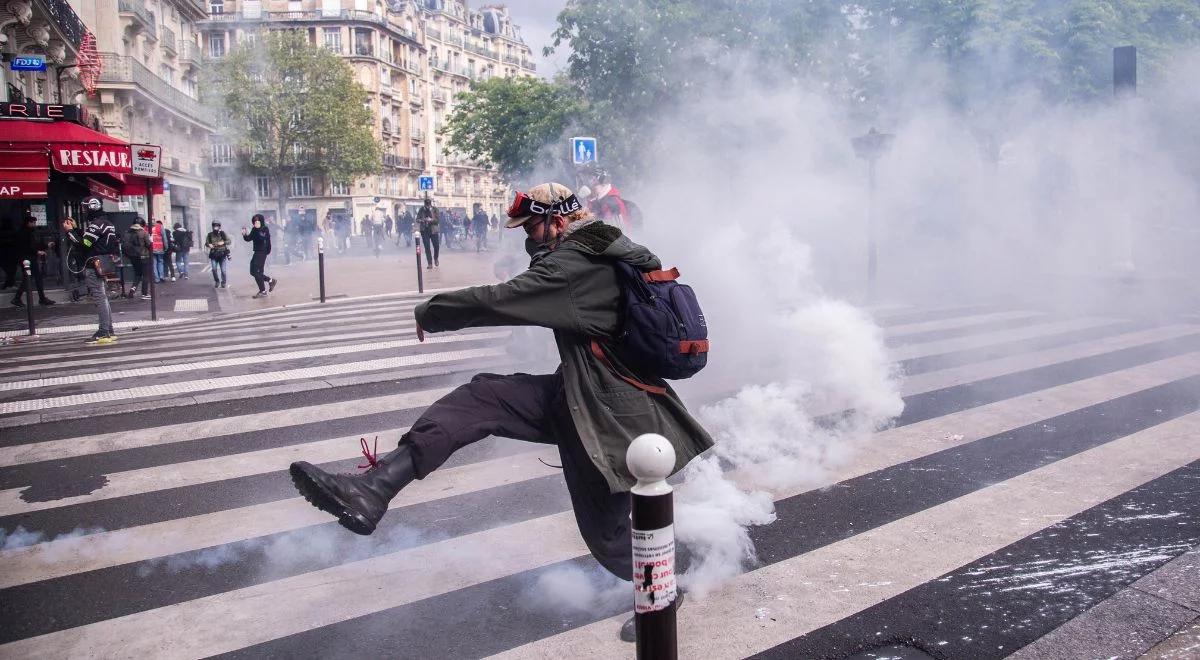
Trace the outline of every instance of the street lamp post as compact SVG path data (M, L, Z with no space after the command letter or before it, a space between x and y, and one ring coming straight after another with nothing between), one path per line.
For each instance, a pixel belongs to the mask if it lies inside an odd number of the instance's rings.
M881 133L872 126L867 133L851 140L856 155L868 162L868 180L869 188L867 221L868 227L867 280L867 302L874 301L877 268L876 209L876 161L888 151L895 136L891 134Z

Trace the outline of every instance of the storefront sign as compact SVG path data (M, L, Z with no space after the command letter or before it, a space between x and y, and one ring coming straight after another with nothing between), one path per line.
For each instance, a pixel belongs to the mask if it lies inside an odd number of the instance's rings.
M132 169L132 173L139 176L151 177L155 177L159 176L159 171L161 147L153 145L132 144L131 149L133 157Z
M86 124L87 117L86 110L78 105L1 102L0 107L0 119L39 119L55 121L69 121L81 124Z
M48 196L47 181L7 181L0 178L0 199L15 199L44 198Z
M119 201L120 195L117 189L92 179L88 179L88 189L94 194L99 197L113 201Z
M14 56L11 62L11 70L16 71L46 71L46 62L43 56L39 55L25 55L23 56Z
M55 144L51 149L52 165L55 170L66 173L131 173L132 167L130 148L124 145L76 144Z

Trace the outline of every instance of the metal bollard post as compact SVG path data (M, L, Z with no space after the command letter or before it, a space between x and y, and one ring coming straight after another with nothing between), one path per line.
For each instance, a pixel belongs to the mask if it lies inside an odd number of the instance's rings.
M154 256L152 252L147 260L145 271L145 275L149 283L149 287L151 307L151 320L157 321L156 296L156 291L155 276L156 270L154 264Z
M657 434L642 434L631 443L626 456L627 466L638 481L631 491L632 546L636 641L636 657L640 660L676 660L677 654L675 548L673 524L673 489L665 480L673 471L676 459L674 449L666 438Z
M421 235L419 231L414 233L414 238L418 286L419 293L423 293L423 274L421 260L422 255L421 242Z
M320 303L326 303L325 273L325 264L324 241L322 237L317 237L319 279L319 289Z
M31 337L36 335L36 330L33 307L33 298L32 294L34 283L31 271L31 262L28 260L23 260L23 267L25 284L26 304L28 328L28 333Z

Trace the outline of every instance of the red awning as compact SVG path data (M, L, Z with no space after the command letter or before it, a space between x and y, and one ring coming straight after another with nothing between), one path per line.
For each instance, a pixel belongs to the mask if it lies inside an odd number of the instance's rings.
M0 151L0 199L26 199L47 197L47 187L49 176L49 159L45 151Z
M23 153L38 152L50 161L44 168L52 166L54 170L65 173L83 173L95 175L105 175L113 181L110 185L122 195L133 196L145 195L148 180L152 194L163 194L162 178L147 179L132 174L132 157L130 145L122 140L71 122L51 122L24 120L0 120L0 157L15 152ZM45 185L43 181L41 196L45 196ZM107 184L104 178L93 179Z

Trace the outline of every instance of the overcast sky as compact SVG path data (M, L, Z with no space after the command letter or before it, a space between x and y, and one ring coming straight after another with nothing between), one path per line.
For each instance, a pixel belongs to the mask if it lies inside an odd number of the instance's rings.
M550 43L550 35L556 25L556 18L559 12L565 5L568 0L503 0L495 4L504 4L508 7L513 20L521 29L522 37L531 48L538 64L538 74L547 77L566 65L566 53L561 50L549 59L542 56L542 48ZM470 3L472 7L482 6L491 2Z

